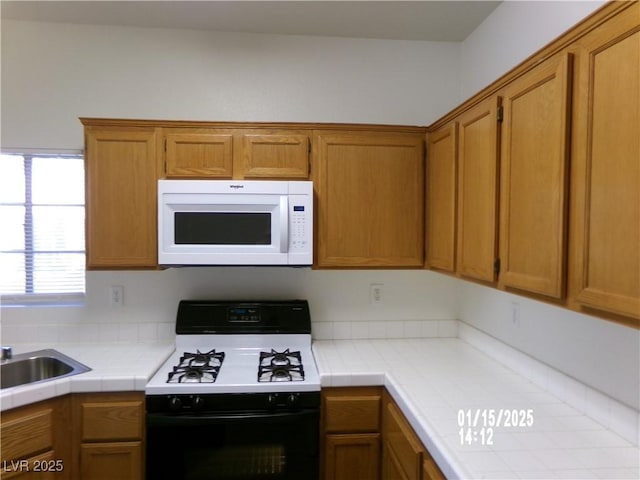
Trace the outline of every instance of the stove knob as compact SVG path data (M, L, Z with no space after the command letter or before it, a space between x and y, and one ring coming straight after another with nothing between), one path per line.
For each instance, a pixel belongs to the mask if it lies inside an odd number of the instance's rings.
M295 407L298 403L299 399L298 395L294 394L289 394L286 398L286 403L288 407Z
M205 399L199 396L195 396L192 400L192 406L193 410L202 410L205 405Z
M277 399L277 394L269 394L266 400L267 406L271 408L273 408L277 406L277 402L278 398Z
M171 396L173 397L169 397L169 409L173 411L177 411L181 409L182 405L182 401L179 397L175 396Z

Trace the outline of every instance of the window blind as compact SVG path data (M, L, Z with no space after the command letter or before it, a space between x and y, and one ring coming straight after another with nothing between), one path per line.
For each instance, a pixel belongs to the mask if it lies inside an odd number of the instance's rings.
M83 157L76 155L1 154L0 159L0 223L2 230L0 237L0 291L3 303L19 303L68 301L83 295L85 290L84 199L84 170Z

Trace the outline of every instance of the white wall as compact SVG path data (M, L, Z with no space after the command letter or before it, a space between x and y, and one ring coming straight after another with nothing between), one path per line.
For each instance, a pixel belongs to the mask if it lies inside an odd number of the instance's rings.
M488 18L461 43L461 97L466 99L488 85L532 54L556 38L605 3L605 0L517 1L510 0L500 4Z
M588 385L609 395L636 409L640 408L640 331L562 309L474 284L460 282L461 316L462 320ZM467 98L506 72L602 5L603 1L521 2L510 1L500 5L461 45L462 91L463 97ZM518 302L520 311L519 328L512 323L513 302Z
M459 43L422 42L222 33L180 30L56 24L5 20L2 24L2 146L8 147L55 148L81 148L83 140L78 116L235 121L354 122L427 125L460 101L457 82Z

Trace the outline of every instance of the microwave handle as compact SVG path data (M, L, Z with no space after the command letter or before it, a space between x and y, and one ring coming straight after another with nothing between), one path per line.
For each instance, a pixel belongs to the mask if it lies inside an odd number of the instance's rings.
M288 200L288 196L282 195L280 198L280 226L281 224L280 233L280 252L284 253L288 251L289 231L289 221Z

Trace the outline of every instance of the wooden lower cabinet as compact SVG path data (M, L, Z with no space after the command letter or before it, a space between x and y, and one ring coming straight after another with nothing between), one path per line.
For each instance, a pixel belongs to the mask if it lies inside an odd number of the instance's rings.
M382 479L387 480L440 480L445 478L430 455L417 436L393 399L385 392L383 403L382 426L383 443L382 456Z
M73 396L74 457L77 467L74 471L74 479L85 480L106 480L110 479L129 480L140 480L144 478L143 465L144 417L144 392L97 393L77 394Z
M47 400L2 412L2 418L0 432L0 442L2 454L0 476L2 480L16 479L25 480L46 480L50 479L63 480L71 478L72 463L71 456L70 399L66 396Z
M66 395L1 412L0 441L2 456L0 463L0 480L7 480L142 480L144 476L143 464L144 444L144 392L116 392L112 393L89 393Z
M325 480L378 480L440 480L445 478L395 403L383 387L340 387L323 389L322 394L322 467L321 478Z
M364 433L362 434L328 434L325 438L326 458L324 478L338 480L367 479L379 479L380 451L380 433Z
M384 480L421 480L422 454L424 449L420 441L413 432L396 405L388 397L384 405L383 419L383 432L384 436L382 469Z
M381 404L383 391L381 387L342 387L322 389L322 434L321 443L322 457L321 478L328 480L376 480L380 478L380 446Z
M118 479L142 479L142 442L140 441L130 442L84 443L80 446L80 479L101 479L105 480Z

